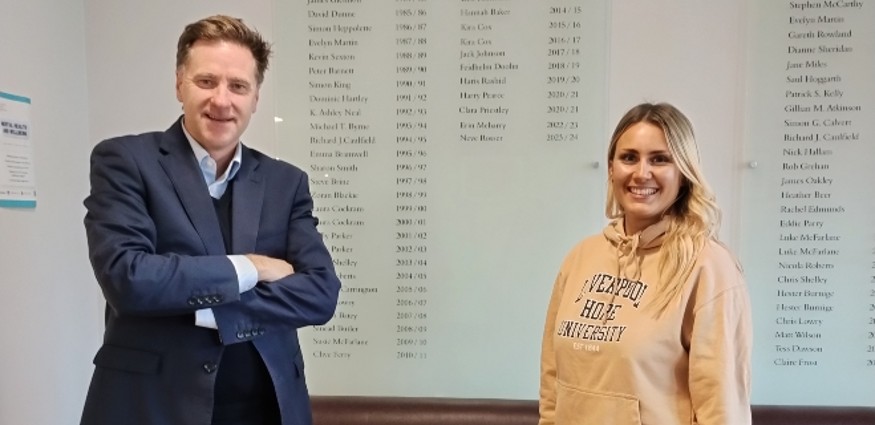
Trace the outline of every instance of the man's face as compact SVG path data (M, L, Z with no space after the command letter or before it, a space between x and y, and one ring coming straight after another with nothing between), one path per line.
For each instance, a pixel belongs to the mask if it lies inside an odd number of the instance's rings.
M186 62L176 70L176 88L177 98L183 105L185 127L194 139L205 148L214 159L232 154L242 134L248 126L251 116L255 112L259 94L259 88L256 78L256 62L249 49L239 44L224 41L212 42L198 41L192 45Z

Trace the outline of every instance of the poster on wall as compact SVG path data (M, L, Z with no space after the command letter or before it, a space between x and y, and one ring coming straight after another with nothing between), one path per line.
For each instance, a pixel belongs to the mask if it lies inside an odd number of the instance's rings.
M36 208L35 172L33 162L33 150L31 138L30 111L31 100L29 98L0 91L0 207L9 208Z
M327 395L437 396L526 399L537 398L540 346L548 298L562 258L581 237L601 230L606 172L597 162L605 157L606 2L571 0L470 2L384 0L380 2L276 2L274 82L278 97L278 156L307 170L319 225L343 285L337 310L329 324L301 330L301 342L311 394Z

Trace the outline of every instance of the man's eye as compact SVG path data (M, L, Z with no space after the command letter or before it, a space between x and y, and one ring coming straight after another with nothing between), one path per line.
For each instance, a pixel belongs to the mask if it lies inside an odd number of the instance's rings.
M243 94L247 93L249 88L247 85L243 84L232 84L231 83L230 88L233 92Z
M195 84L199 87L204 88L211 88L215 86L215 84L212 80L206 79L197 79L199 80L195 80Z

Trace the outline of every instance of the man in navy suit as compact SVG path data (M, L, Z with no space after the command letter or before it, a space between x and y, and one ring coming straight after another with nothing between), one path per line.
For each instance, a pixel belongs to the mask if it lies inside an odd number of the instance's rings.
M167 131L108 139L95 146L91 160L91 191L85 202L85 221L91 263L107 303L104 341L94 360L95 368L81 420L82 425L309 425L312 421L297 328L326 323L334 314L340 285L330 256L316 227L306 173L243 145L240 138L256 108L271 49L259 34L234 17L213 16L188 25L178 41L176 92L185 112Z

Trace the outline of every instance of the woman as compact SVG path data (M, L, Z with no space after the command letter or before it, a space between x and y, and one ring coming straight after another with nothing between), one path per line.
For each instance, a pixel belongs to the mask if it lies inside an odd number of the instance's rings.
M548 310L542 347L539 425L615 424L620 425L739 425L750 424L750 372L751 332L749 299L742 274L732 254L716 239L721 215L701 171L691 122L676 108L665 103L637 105L625 114L614 131L609 149L607 216L612 220L602 233L583 240L567 255L556 280Z

